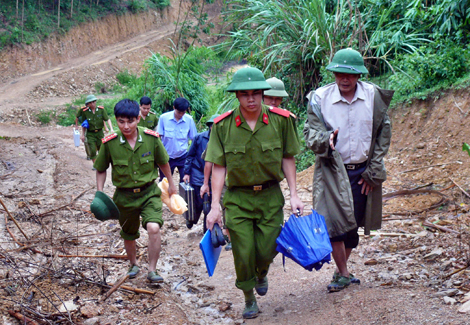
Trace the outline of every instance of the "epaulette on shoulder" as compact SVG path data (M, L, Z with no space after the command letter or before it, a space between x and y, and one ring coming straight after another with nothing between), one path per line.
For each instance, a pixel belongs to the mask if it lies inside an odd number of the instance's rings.
M85 111L89 108L86 106L85 106L81 108L84 112Z
M233 110L230 110L222 114L216 118L214 120L214 124L216 124L225 118L229 116L233 113Z
M296 118L295 114L294 114L287 110L280 108L271 106L269 109L271 113L272 112L279 115L286 117L293 116L291 117Z
M97 108L104 109L104 106L97 106L99 107Z
M109 141L118 137L118 134L117 133L113 133L113 134L107 136L103 138L102 137L102 142L103 144Z
M158 138L160 137L158 132L148 129L145 129L144 132L146 134L151 135Z
M148 112L151 114L157 115L155 114L157 113L150 111Z

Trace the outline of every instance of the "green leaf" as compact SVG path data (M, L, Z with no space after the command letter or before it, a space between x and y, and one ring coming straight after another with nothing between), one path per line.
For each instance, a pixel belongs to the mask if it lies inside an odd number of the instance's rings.
M462 146L462 151L467 151L467 152L469 155L470 157L470 145L464 142Z

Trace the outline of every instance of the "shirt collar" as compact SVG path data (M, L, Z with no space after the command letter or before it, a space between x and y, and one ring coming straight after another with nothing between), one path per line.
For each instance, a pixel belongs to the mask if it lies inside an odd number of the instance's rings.
M366 99L362 83L359 80L357 83L356 91L353 99L350 103L354 102L359 99L364 100ZM336 83L332 94L332 102L333 104L339 102L339 101L343 101L347 102L342 96L339 90L339 88Z

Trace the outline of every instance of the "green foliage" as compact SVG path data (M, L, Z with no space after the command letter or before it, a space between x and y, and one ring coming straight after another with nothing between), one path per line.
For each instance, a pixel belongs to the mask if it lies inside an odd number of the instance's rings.
M389 77L389 86L397 91L397 95L408 95L422 90L431 88L445 81L450 84L467 74L470 70L470 55L468 49L462 47L450 42L436 43L431 47L422 47L419 52L399 56L396 61L396 68L399 72Z
M60 11L60 26L58 26L57 13L57 1L49 1L27 0L17 2L16 0L2 0L0 7L0 48L18 43L24 43L29 44L41 41L45 39L50 35L55 33L64 34L74 26L88 21L92 21L110 14L114 14L119 15L126 12L136 13L150 9L162 9L170 5L170 0L134 0L78 1L74 0L73 10L71 15L71 5L70 1L61 1ZM18 17L16 10L16 3L19 4ZM24 20L22 19L23 7L24 2Z
M162 9L168 6L170 6L170 0L152 0L155 4L158 9Z
M62 126L67 126L74 125L75 123L76 113L78 108L73 106L69 104L64 112L63 112L58 115L58 119L57 124L61 125Z
M44 125L46 125L50 123L51 121L51 117L52 113L51 111L47 111L41 110L40 112L36 114L36 117L37 121Z
M130 0L128 4L128 6L129 10L133 13L137 13L145 11L147 8L147 6L146 1L142 0Z
M466 151L470 157L470 145L464 142L462 147L462 151Z
M178 50L174 44L171 48L172 54L170 58L157 53L147 60L145 66L143 73L130 85L126 95L127 98L137 99L145 95L151 97L154 104L151 106L160 114L172 109L173 101L178 97L184 97L190 102L192 110L195 112L195 120L199 120L206 115L209 108L209 98L206 86L208 78L212 71L219 71L220 64L213 51L205 47L196 48L191 46L186 52Z
M121 71L117 74L116 73L116 78L122 86L123 85L129 85L133 83L136 79L136 76L130 73L129 72L126 68L125 70Z

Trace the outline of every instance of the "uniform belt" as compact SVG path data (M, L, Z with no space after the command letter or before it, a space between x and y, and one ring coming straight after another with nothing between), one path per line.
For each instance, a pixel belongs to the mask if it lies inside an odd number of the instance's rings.
M255 191L259 191L275 186L279 184L279 182L275 180L270 180L272 181L269 181L259 185L245 186L234 186L234 188L241 189L246 189Z
M103 129L97 129L89 131L90 132L96 133L102 130Z
M146 184L141 187L137 188L118 188L119 190L127 192L139 193L141 192L153 184L155 184L155 182L151 182Z
M367 161L364 161L364 162L357 164L345 164L345 166L346 170L354 170L362 168L366 166L367 165Z

